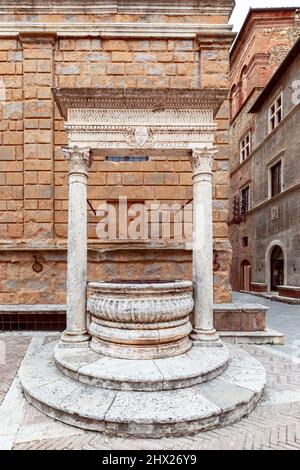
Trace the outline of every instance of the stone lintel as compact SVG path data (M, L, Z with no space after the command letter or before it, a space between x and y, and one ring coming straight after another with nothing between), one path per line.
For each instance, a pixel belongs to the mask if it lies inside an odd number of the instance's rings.
M49 44L54 45L56 41L58 35L54 32L32 31L22 31L24 32L20 32L18 36L21 43L24 44Z

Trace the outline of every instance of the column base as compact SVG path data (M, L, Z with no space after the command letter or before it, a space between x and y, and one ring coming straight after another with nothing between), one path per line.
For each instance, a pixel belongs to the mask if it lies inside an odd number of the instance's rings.
M89 344L90 336L87 331L73 333L66 330L62 333L59 344L59 347L76 347L80 348L85 347L89 347Z
M209 331L203 330L193 330L190 336L190 338L193 342L193 346L200 347L222 347L223 345L222 341L221 341L219 336L216 331L214 329Z

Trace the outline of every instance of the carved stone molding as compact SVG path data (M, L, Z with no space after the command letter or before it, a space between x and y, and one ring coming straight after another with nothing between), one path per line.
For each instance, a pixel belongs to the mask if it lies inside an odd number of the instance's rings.
M121 127L111 127L110 129L98 128L97 130L79 129L69 129L67 125L69 140L70 145L78 146L83 145L90 148L102 150L107 149L115 150L122 149L128 149L133 150L137 149L160 150L183 150L187 151L209 143L213 143L215 130L214 126L208 129L189 128L185 129L175 128L160 128L143 126Z
M163 150L166 154L174 150L182 151L187 154L194 149L213 146L215 130L217 128L213 118L226 96L225 90L153 89L54 89L53 93L60 112L66 121L65 128L68 133L69 146L88 147L101 154L107 149L119 151L141 149L149 151Z
M191 149L213 142L216 126L213 120L213 110L179 109L170 109L154 111L150 109L91 109L79 108L68 110L68 121L65 125L69 138L70 144L79 146L83 145L87 147L102 149L108 148L115 149L183 149Z
M200 32L196 35L196 40L198 41L200 50L222 49L229 50L236 36L236 33L229 31L215 30L214 32L208 29Z
M191 89L147 89L141 88L137 89L105 88L53 88L53 93L56 103L61 114L65 120L69 120L69 113L74 109L81 109L120 110L148 110L155 114L161 112L166 112L169 110L195 110L199 111L210 110L215 116L226 98L228 90L224 89L205 89L201 90Z
M194 176L200 174L212 174L214 157L218 150L214 148L211 149L205 148L204 149L194 150L190 158L191 163Z
M213 118L213 111L209 109L162 109L153 111L152 109L133 109L129 107L125 109L102 109L103 104L101 102L101 108L72 108L68 110L68 126L73 126L78 128L81 125L92 127L96 130L98 126L105 127L117 126L124 127L124 123L128 126L141 126L141 122L147 126L160 126L164 128L167 126L172 127L185 126L200 126L211 125Z
M63 153L65 158L68 162L69 166L69 174L76 173L87 174L89 169L92 164L92 160L90 148L79 148L75 146L73 147L63 147Z
M47 32L52 33L56 33L59 38L73 37L76 38L91 35L96 38L144 38L169 39L174 38L179 39L194 40L197 34L203 30L203 26L199 24L183 23L121 23L66 23L54 23L23 21L12 21L10 22L0 22L0 37L18 37L18 34L24 32L42 33ZM205 25L205 30L210 26L212 34L221 30L227 31L230 26L226 25ZM0 7L0 20L3 13Z
M78 3L71 0L53 0L50 2L47 0L35 0L34 2L26 0L0 0L0 14L15 12L22 14L33 14L38 15L55 13L60 14L133 14L153 14L157 15L166 14L179 15L226 15L230 16L234 6L234 0L220 0L214 3L209 0L177 0L175 3L174 0L95 0L82 0Z
M188 156L192 150L213 146L217 125L213 118L226 96L223 90L153 89L54 89L53 93L61 114L66 121L65 128L68 134L68 142L70 147L89 148L93 149L94 155L105 154L105 150L116 151L137 150L142 149L148 152L164 151L165 155L175 150Z
M189 316L192 311L194 303L192 296L192 283L188 281L177 281L162 283L152 282L146 283L125 282L105 283L90 283L89 287L93 292L88 301L88 309L91 314L91 323L89 329L92 339L90 346L93 351L109 356L130 359L151 359L176 356L181 354L191 348L191 344L188 338L191 328Z

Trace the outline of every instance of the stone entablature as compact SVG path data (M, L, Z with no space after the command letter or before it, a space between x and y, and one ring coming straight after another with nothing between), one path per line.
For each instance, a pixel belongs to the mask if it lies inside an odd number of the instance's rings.
M67 120L65 127L68 133L70 146L85 146L93 148L94 155L102 149L136 149L172 151L181 149L183 154L191 150L214 144L215 127L214 116L225 96L225 92L220 91L162 90L136 90L83 89L78 90L54 89L53 92L60 111Z

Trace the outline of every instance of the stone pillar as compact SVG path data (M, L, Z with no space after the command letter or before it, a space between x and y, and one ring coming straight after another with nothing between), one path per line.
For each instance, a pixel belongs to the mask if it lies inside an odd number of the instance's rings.
M91 165L92 161L89 148L82 148L75 147L71 148L63 148L64 156L68 162L69 166L69 192L68 215L68 255L67 278L67 327L61 338L62 342L76 345L87 342L89 338L87 330L86 308L87 272L87 190L88 170Z
M193 204L193 267L194 301L195 301L193 330L191 338L196 346L218 346L222 344L220 341L213 324L213 299L214 295L213 282L213 232L212 209L212 171L214 155L217 150L204 148L206 149L194 150L191 157L191 161L193 172L194 189Z

